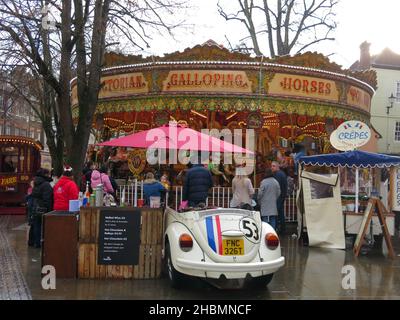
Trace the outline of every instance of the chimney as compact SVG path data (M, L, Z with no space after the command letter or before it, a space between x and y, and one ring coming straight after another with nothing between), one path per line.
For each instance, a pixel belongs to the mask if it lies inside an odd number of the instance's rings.
M365 41L360 45L360 63L359 67L361 70L365 70L370 68L371 62L371 58L369 49L371 44Z

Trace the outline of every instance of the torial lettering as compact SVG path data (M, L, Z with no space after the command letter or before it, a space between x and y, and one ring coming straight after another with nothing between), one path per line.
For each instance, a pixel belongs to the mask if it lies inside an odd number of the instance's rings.
M138 75L134 76L130 76L107 79L104 81L104 85L101 89L102 92L106 92L121 91L133 89L144 88L146 85L142 76L141 75Z

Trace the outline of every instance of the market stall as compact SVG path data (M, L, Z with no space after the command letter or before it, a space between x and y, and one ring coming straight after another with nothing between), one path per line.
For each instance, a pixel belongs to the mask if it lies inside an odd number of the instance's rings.
M161 255L163 231L163 208L103 207L81 207L79 212L62 212L54 211L44 215L44 228L42 252L42 265L51 265L55 267L59 278L102 279L151 279L158 278L161 274Z
M341 216L343 214L344 220L345 232L358 234L364 218L364 212L368 207L368 202L370 198L379 196L377 189L371 188L368 194L359 195L359 169L390 168L400 166L400 157L392 156L361 151L349 151L341 153L301 157L299 161L301 165L301 170L299 176L303 177L309 173L304 174L307 170L320 171L327 173L327 168L338 168L337 173L341 179L339 168L352 168L355 172L355 189L353 195L340 196L336 196L336 209L331 211L330 214L337 215L339 210ZM303 218L305 213L309 208L306 207L304 195L298 197L303 201L298 207L300 212L299 225L299 231L306 227L307 223ZM390 234L394 235L394 216L391 211L385 209L385 216L386 224ZM381 224L375 214L372 218L371 231L372 234L382 233ZM323 209L329 211L329 205ZM304 190L301 183L299 190Z

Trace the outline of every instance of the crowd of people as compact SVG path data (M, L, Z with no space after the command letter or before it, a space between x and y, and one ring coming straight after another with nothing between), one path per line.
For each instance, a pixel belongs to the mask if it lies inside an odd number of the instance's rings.
M65 164L61 177L52 177L50 171L44 168L40 168L36 173L34 179L31 183L26 199L27 206L28 224L30 225L28 241L28 245L38 248L41 247L42 229L42 218L43 214L53 211L69 211L70 200L78 200L80 193L85 191L85 187L91 190L102 183L104 192L112 195L117 198L116 193L117 185L114 179L107 174L107 166L102 166L97 169L92 162L88 162L81 177L82 184L79 188L74 179L74 174L71 166Z
M32 181L30 190L28 190L27 200L28 222L30 226L29 232L28 245L33 246L37 248L41 248L42 216L46 213L54 210L69 211L69 200L76 200L79 196L79 189L73 179L73 172L71 166L65 166L62 175L57 182L54 181L49 170L41 167L36 173L33 181Z
M235 176L232 181L232 198L230 204L231 208L256 209L260 211L262 220L270 224L281 233L285 233L285 220L284 203L289 191L293 193L294 183L294 178L282 171L281 164L277 161L273 161L270 166L265 171L257 193L256 192L251 180L247 175L243 167L239 166L235 168ZM205 206L210 189L213 185L212 172L209 166L205 166L201 164L194 164L189 166L185 173L183 188L182 201L184 204L183 209L185 206L192 207L198 207Z
M60 178L55 177L54 182L49 170L42 168L38 170L28 191L27 200L28 221L30 226L28 246L41 247L42 215L53 210L62 211L68 211L70 200L78 200L80 191L92 193L93 189L102 184L104 193L114 196L113 197L118 205L119 200L117 195L118 185L111 175L108 167L104 165L97 167L90 160L83 170L81 177L82 182L80 188L75 182L72 167L66 165ZM284 203L288 193L292 193L294 186L294 180L288 169L292 168L287 164L291 162L296 165L296 158L288 160L289 154L280 161L274 161L266 168L257 194L251 180L241 166L235 167L235 175L232 181L232 198L229 207L259 210L263 221L267 222L280 233L285 233L285 220ZM214 185L213 175L214 171L212 166L200 164L193 164L189 163L188 168L184 170L182 199L183 207L197 207L205 206L210 190ZM164 172L158 181L153 172L147 172L143 184L143 193L144 205L150 205L152 196L161 199L165 199L165 194L171 187L168 172ZM303 151L297 153L302 156Z

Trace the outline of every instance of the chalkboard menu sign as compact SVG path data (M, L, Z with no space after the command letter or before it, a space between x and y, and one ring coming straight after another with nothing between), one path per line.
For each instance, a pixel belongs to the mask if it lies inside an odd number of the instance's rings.
M100 214L99 231L98 262L99 265L137 265L139 258L140 236L141 213L140 210L131 209L129 210L122 210L119 208L114 210L110 208L110 209L101 210Z

